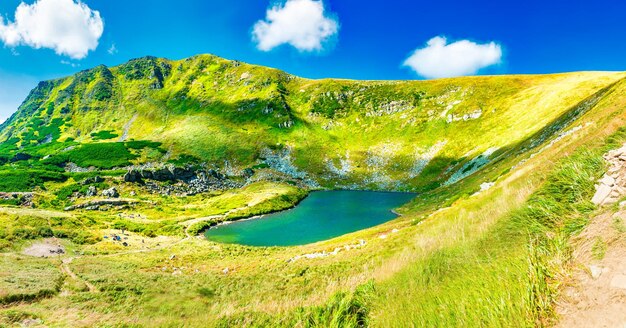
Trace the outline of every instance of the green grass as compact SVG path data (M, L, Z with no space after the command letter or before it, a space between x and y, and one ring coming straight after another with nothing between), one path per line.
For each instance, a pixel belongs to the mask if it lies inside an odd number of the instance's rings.
M15 258L0 257L0 264L3 269L0 273L0 305L6 306L8 304L23 302L29 302L44 298L48 298L53 296L58 293L64 280L64 276L59 272L57 267L48 260L32 258L22 256ZM0 312L0 317L10 323L20 317L20 311L9 310Z
M105 131L94 132L96 133L91 133L92 140L96 141L103 140L107 140L115 138L119 136L118 134L114 133L114 131L110 130L103 130Z
M546 181L528 200L521 208L515 211L476 241L459 242L455 246L438 251L412 264L395 277L381 285L381 292L374 302L378 308L386 310L379 312L378 325L423 326L531 326L547 324L554 318L553 306L558 292L558 276L565 268L570 258L568 239L582 229L595 208L590 201L595 191L594 182L604 171L603 152L626 141L626 130L622 129L607 140L604 146L591 149L581 149L561 161L548 177Z
M54 181L60 182L67 179L66 175L58 172L44 170L20 169L5 169L0 171L0 191L9 192L20 192L31 191L36 187L43 187L45 182Z
M119 142L103 143L83 144L75 148L52 156L43 162L50 165L61 165L65 163L71 162L81 167L95 167L101 169L109 169L131 165L133 161L141 157L135 151L147 148L153 148L158 149L160 143L147 141L132 141L127 143Z

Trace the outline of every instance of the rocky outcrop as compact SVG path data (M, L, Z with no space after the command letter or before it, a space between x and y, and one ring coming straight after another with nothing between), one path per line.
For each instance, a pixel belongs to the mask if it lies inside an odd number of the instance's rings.
M606 174L605 173L596 186L596 192L592 198L592 202L597 205L611 204L619 201L622 197L626 195L626 143L621 148L610 151L604 155L604 159L610 164Z
M87 178L80 183L83 185L88 185L97 183L101 183L105 181L104 178L103 178L99 176L94 176L96 177L91 177Z
M130 169L123 177L124 182L139 183L143 183L143 177L140 171L134 169Z
M177 167L171 166L166 166L143 168L131 168L123 177L124 181L134 183L138 183L144 185L146 189L152 192L167 195L177 194L178 195L191 195L209 191L220 190L242 187L244 185L240 182L235 182L216 170L212 169L197 169L193 167ZM251 169L242 170L243 178L249 179L256 173ZM158 183L160 182L169 182L167 183Z
M134 200L124 199L105 199L103 200L97 200L75 205L69 206L63 209L66 211L70 211L78 209L95 210L103 210L113 206L123 206L132 205L138 202Z
M461 115L449 114L447 116L446 120L447 124L460 121L468 121L477 119L481 117L483 113L481 109L480 109L475 110L475 111Z
M141 169L131 168L124 176L124 181L131 182L142 183L144 179L159 181L190 181L197 178L196 170L190 167L161 166L161 167L146 169ZM219 174L217 172L213 172L214 176Z
M108 189L102 191L102 196L110 198L117 198L119 197L119 193L115 187L112 187Z
M491 162L491 156L500 148L494 147L488 149L484 152L478 156L467 162L446 181L443 185L450 185L455 183L473 174L483 167Z
M89 186L85 194L85 196L90 197L96 196L97 194L97 188L94 186Z
M84 168L79 166L74 163L70 162L68 162L65 166L64 168L66 172L75 173L89 172L95 170L92 168Z
M34 194L31 192L0 192L0 200L7 201L25 207L33 207L33 200Z

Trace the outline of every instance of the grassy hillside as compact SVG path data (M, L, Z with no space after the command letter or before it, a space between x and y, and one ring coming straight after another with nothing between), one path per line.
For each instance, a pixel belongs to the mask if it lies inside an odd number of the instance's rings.
M236 172L247 167L265 165L296 178L310 178L310 184L333 188L357 188L424 191L460 180L488 162L508 156L517 145L571 113L579 114L603 94L603 90L626 75L619 73L577 73L541 76L472 77L431 81L378 81L306 80L272 69L231 61L208 55L201 55L178 61L146 57L112 68L101 66L81 72L72 77L40 83L16 113L0 127L0 138L4 141L0 155L7 162L15 161L17 153L29 155L28 167L59 166L71 162L81 167L108 169L149 162L208 163L215 167ZM534 141L539 143L556 131L550 131Z
M0 210L0 326L34 321L47 326L107 326L393 327L422 326L517 327L546 326L559 319L552 309L570 265L569 238L578 233L597 212L615 210L590 204L594 181L605 172L601 154L626 142L626 73L575 73L539 76L472 77L426 81L376 81L306 80L275 70L208 56L198 56L179 61L144 57L114 68L98 67L64 79L41 83L10 120L2 125L0 188L9 191L34 191L31 207L20 206L24 193L4 200ZM254 247L210 242L195 234L222 221L289 208L317 187L419 191L417 198L396 210L404 215L385 224L317 243L293 247ZM164 163L209 168L232 179L232 186L185 196L154 192L149 185L124 181L121 177L130 165ZM115 187L127 205L90 210L73 206L100 201L104 197L84 195L91 185L99 190ZM27 250L43 243L62 245L67 253L47 258L30 257ZM331 255L308 258L304 255L330 253L339 248L345 250ZM105 238L115 234L125 236L120 242ZM93 171L79 172L76 167L92 167ZM245 176L245 168L254 168L254 174ZM177 187L172 180L163 186Z

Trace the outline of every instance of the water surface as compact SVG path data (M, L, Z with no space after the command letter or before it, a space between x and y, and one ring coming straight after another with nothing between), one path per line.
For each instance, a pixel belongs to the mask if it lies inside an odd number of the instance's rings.
M331 238L377 225L398 217L391 210L398 207L413 198L416 194L408 193L378 192L366 191L317 191L311 193L298 205L293 209L268 215L255 219L239 221L213 228L207 231L205 235L209 240L226 243L235 243L254 246L286 246L307 244Z

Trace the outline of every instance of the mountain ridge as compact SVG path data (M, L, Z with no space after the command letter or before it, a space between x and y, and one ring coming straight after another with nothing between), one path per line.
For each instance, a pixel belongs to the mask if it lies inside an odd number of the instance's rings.
M199 55L179 60L171 60L150 56L138 58L110 68L100 65L68 77L40 82L14 115L0 126L0 140L34 158L51 155L53 164L68 164L55 152L92 143L94 149L105 143L139 140L160 143L161 151L148 147L130 151L128 164L142 164L154 162L203 163L227 171L241 172L245 168L266 165L277 171L299 179L310 177L313 184L331 188L401 190L417 190L445 184L460 169L477 162L481 167L497 157L511 145L522 141L603 88L624 78L625 73L583 72L542 75L480 76L424 81L365 81L341 79L305 79L276 69L229 60L211 55ZM125 160L96 168L111 168ZM535 115L525 115L532 107ZM469 140L466 136L481 132Z

